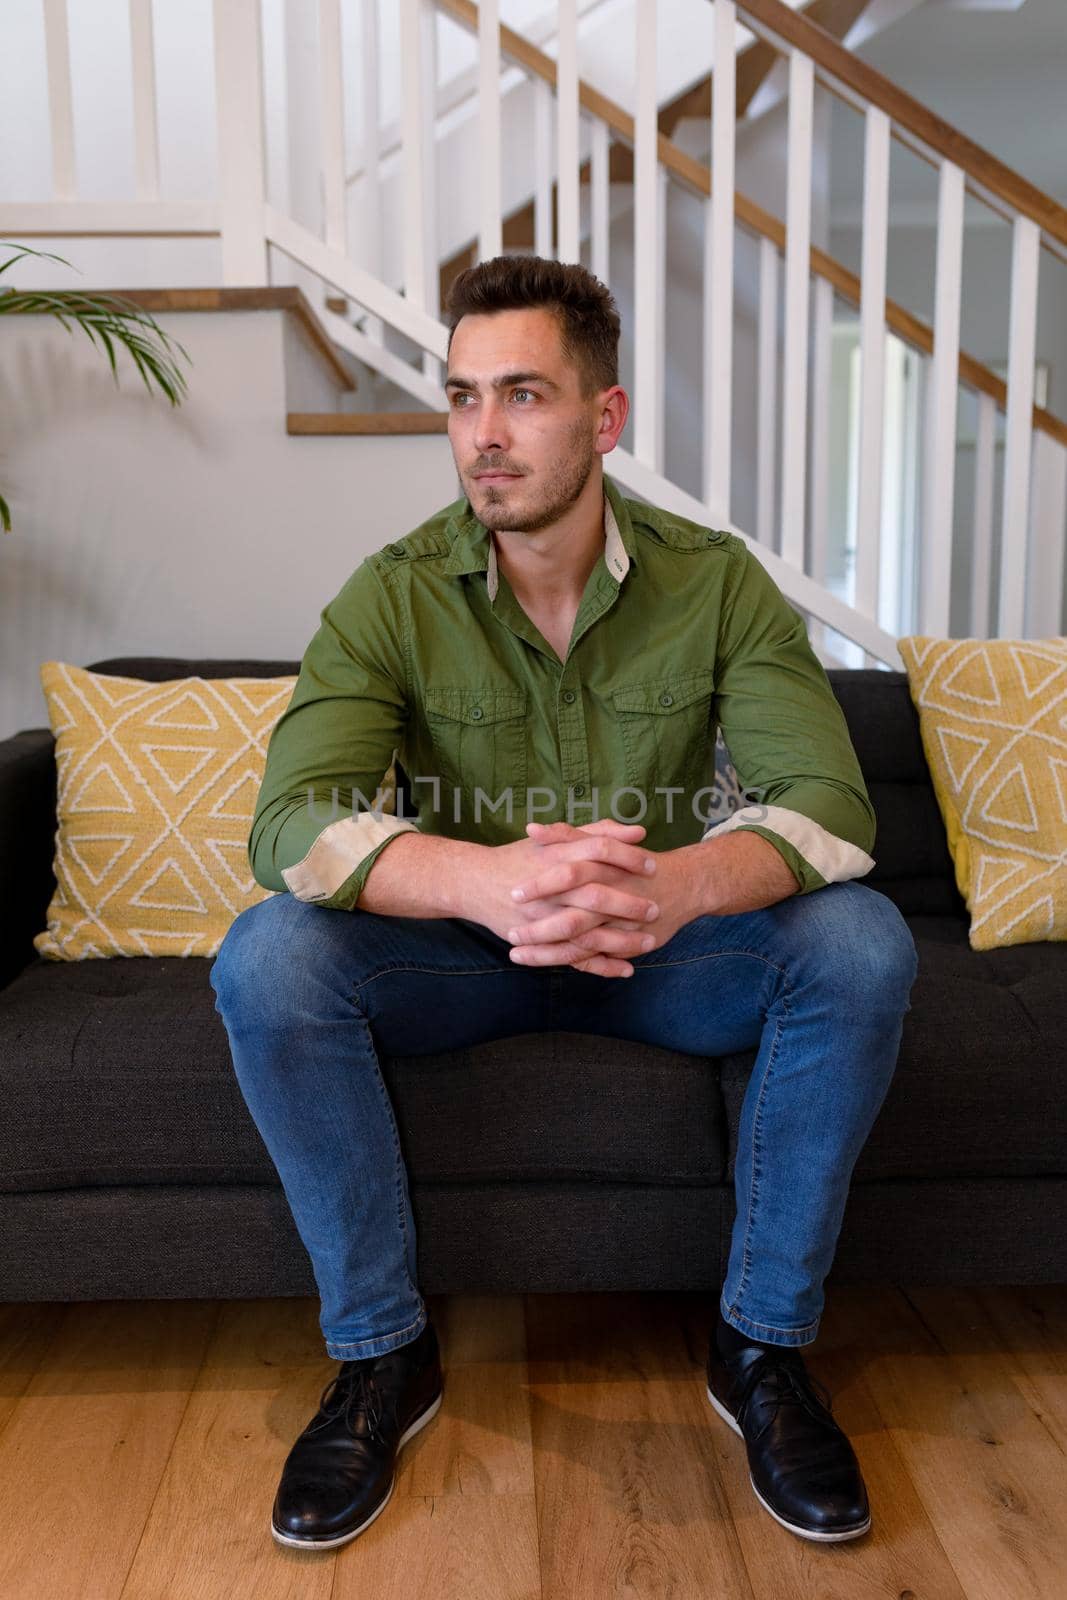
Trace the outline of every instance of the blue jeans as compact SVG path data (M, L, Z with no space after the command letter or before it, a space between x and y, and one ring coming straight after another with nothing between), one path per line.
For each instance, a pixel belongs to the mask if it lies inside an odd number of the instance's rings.
M720 1304L725 1320L754 1339L777 1345L804 1346L816 1337L854 1165L889 1088L917 966L915 944L901 914L887 897L852 879L745 914L697 917L660 948L634 958L631 978L605 978L560 965L529 969L510 962L508 942L466 919L397 917L328 909L279 893L237 916L210 971L241 1091L277 1171L316 1277L327 1353L337 1361L381 1355L419 1336L428 1314L417 1284L415 1228L397 1126L377 1055L419 1055L531 1032L565 1030L642 1041L706 1057L759 1048L742 1107L735 1167L736 1217Z

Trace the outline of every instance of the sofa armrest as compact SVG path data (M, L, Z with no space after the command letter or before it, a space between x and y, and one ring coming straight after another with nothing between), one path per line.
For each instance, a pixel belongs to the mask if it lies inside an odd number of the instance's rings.
M53 869L56 823L56 776L53 733L48 729L30 729L0 741L0 907L0 987L8 983L34 956L33 937L47 926L47 910L55 885Z

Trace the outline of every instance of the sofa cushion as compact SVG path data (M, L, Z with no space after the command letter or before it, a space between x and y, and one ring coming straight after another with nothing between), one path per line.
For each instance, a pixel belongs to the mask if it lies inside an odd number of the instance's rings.
M912 635L899 641L920 723L921 735L960 890L971 913L970 944L979 951L1041 941L1067 940L1067 637L1026 640L943 639Z
M1067 1148L1063 1136L1063 1103L1067 1093L1067 947L1057 943L1040 943L987 952L971 950L965 917L908 917L920 960L904 1028L897 1069L884 1104L855 1166L855 1182L921 1176L943 1178L1067 1175ZM728 1170L732 1178L741 1105L755 1058L755 1051L726 1057L721 1068L729 1133Z
M893 900L904 915L957 916L967 911L955 881L953 864L922 744L919 719L909 691L907 673L875 669L831 669L827 675L844 715L876 816L877 828L872 854L876 865L863 880Z
M57 882L44 929L33 940L39 955L66 961L140 955L214 956L235 916L269 896L252 876L246 849L270 735L292 694L296 677L259 678L184 676L151 683L134 676L93 672L64 662L47 661L40 668L53 733L58 781L54 868Z
M218 1184L277 1183L277 1175L241 1095L204 958L137 957L72 963L35 960L0 995L0 1187L10 1191L105 1185L197 1183ZM557 1033L498 1041L448 1054L383 1059L382 1071L398 1115L406 1161L414 1183L583 1179L688 1186L720 1181L725 1161L724 1121L717 1079L712 1063L673 1051L581 1035Z

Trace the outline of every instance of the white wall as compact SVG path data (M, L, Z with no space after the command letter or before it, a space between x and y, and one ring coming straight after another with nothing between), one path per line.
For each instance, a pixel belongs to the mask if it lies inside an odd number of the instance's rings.
M189 396L178 410L148 393L127 361L117 389L104 359L85 337L38 317L0 319L0 483L12 509L15 532L0 536L0 736L48 722L37 675L40 662L54 658L81 664L119 654L300 658L326 604L365 555L404 534L459 493L447 438L292 438L285 433L285 409L317 398L309 352L283 312L160 315L158 321L190 351ZM289 343L291 393L287 395L285 345Z

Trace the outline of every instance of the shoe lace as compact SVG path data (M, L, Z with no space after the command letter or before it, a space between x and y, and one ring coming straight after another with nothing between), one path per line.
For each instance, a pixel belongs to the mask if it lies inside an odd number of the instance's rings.
M324 1388L319 1403L320 1419L313 1425L316 1429L343 1416L348 1430L354 1434L358 1417L361 1413L367 1420L367 1433L370 1438L380 1437L383 1418L380 1396L367 1362L345 1362L341 1369Z
M817 1421L825 1422L827 1413L832 1413L832 1401L827 1388L794 1360L773 1355L756 1363L743 1392L736 1414L741 1426L748 1405L756 1390L766 1385L769 1392L761 1393L760 1402L768 1408L766 1418L753 1438L758 1439L774 1421L782 1404L798 1404Z

